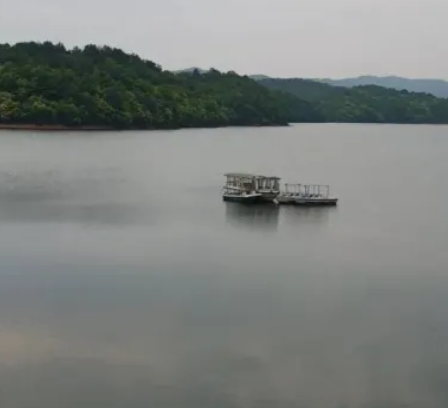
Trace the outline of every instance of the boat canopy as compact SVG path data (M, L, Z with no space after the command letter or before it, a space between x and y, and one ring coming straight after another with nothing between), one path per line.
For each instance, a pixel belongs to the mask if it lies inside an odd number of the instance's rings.
M271 179L280 180L280 178L276 176L267 176L254 174L248 173L227 173L223 175L228 178L230 177L239 178L261 179Z

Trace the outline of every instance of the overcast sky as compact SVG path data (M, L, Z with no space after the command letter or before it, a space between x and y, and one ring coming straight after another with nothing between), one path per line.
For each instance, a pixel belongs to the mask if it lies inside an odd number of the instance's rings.
M0 0L0 42L12 42L34 40L60 41L70 46L91 43L112 45L137 53L160 64L166 69L177 69L195 66L206 68L214 67L221 70L234 70L240 73L260 73L281 77L342 77L369 74L443 78L448 80L448 0L198 0Z

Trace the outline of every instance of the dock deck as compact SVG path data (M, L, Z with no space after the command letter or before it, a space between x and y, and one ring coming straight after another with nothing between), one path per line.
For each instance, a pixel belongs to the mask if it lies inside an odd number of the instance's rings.
M325 185L309 184L310 185L300 184L285 184L285 189L281 191L279 195L276 197L276 201L281 205L313 206L333 206L337 205L338 199L335 197L331 197L329 193L329 186Z

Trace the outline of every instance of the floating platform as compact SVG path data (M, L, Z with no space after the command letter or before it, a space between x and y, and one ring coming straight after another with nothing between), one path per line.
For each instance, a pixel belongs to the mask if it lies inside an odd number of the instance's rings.
M223 194L222 196L224 201L245 204L274 203L278 205L317 206L333 206L337 205L338 199L329 195L329 185L307 184L285 184L284 190L280 190L280 178L275 176L266 176L247 173L227 173L225 176L227 180L223 188Z
M336 206L339 199L335 198L322 198L316 197L318 198L298 197L293 203L293 205L306 206Z
M329 196L329 185L320 185L312 184L308 185L300 184L285 184L285 190L281 191L279 195L276 198L277 203L280 205L314 206L337 206L338 198Z

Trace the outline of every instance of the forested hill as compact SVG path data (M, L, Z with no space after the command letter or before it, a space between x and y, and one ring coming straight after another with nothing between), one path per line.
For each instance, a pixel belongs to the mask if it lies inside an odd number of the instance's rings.
M203 71L193 69L182 73L165 71L155 63L113 48L90 45L83 48L66 49L62 44L28 42L14 45L0 44L0 127L33 127L40 124L49 127L132 129L155 129L195 127L285 125L290 122L431 123L448 123L448 99L440 99L428 94L413 93L374 86L362 86L348 89L302 79L277 79L258 77L258 81L232 72L222 73L214 69Z
M19 125L64 125L73 127L128 128L152 129L157 128L202 127L236 125L283 125L289 122L318 121L322 119L312 105L291 95L269 90L247 77L241 77L234 73L220 73L214 69L202 74L195 72L178 75L164 70L156 64L114 48L89 45L82 49L76 48L69 50L60 44L28 42L14 45L0 44L0 126Z
M295 78L291 79L278 79L268 78L257 81L268 89L287 92L311 103L326 122L365 123L440 124L448 124L448 99L438 98L430 94L409 92L405 90L401 91L372 85L347 88L334 86L309 80Z

